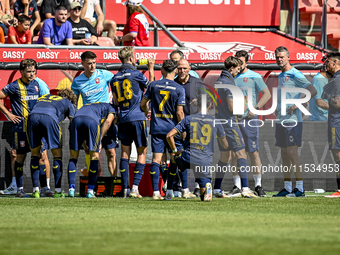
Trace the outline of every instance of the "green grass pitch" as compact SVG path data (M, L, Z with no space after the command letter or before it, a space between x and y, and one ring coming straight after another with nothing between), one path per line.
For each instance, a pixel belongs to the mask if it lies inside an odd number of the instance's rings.
M327 199L320 196L310 196L305 198L276 198L244 199L240 198L228 199L215 199L210 203L202 203L198 198L190 200L179 198L168 201L154 201L150 198L137 199L105 198L90 199L76 198L55 199L51 198L27 199L0 197L0 253L5 255L24 254L117 254L198 254L259 254L263 255L272 254L312 254L340 254L340 198Z

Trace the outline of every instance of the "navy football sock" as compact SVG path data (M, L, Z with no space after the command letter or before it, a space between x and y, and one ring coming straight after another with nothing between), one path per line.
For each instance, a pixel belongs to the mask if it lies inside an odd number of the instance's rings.
M167 180L168 170L168 166L167 164L163 164L160 166L160 170L163 181L166 182Z
M68 176L69 188L71 188L75 189L75 184L77 169L76 164L77 166L77 159L71 159L69 160L68 171Z
M140 164L142 163L137 162L135 167L134 176L133 185L134 185L138 186L140 182L145 168L145 164Z
M338 190L340 190L340 178L339 173L338 171L337 178L337 182ZM340 161L337 161L336 164L338 165L338 169L336 170L340 170Z
M120 165L120 171L122 179L123 185L123 189L127 189L129 186L129 160L124 158L121 158Z
M92 189L93 190L95 188L97 177L99 165L99 160L91 160L90 163L89 176L88 189Z
M223 170L223 169L225 166L228 167L229 163L226 163L220 160L219 160L218 164L218 168L215 174L214 189L221 189L221 186L225 173Z
M34 187L39 187L39 178L40 170L39 161L39 157L35 156L32 156L31 159L31 175L33 186ZM46 179L46 174L45 176L45 181Z
M15 170L15 174L17 185L18 188L23 187L23 164L21 163L17 163L19 162L15 161L14 170Z
M167 180L168 178L167 185L167 189L169 190L173 190L174 180L177 174L177 165L173 164L175 163L170 162L168 173L168 175Z
M44 164L39 164L40 175L39 176L40 184L42 188L47 186L46 173L46 165Z
M159 182L159 169L160 165L157 163L153 162L151 165L150 170L151 181L152 183L153 191L159 191L159 186L158 188Z
M246 167L247 167L247 163L246 159L242 158L241 158L237 160L237 169L238 169L241 180L241 184L242 188L245 187L249 187L248 182L248 173Z
M184 189L188 188L188 171L186 171L186 170L182 172L183 171L179 170L179 176L181 180L182 184L182 189Z
M53 161L53 171L55 179L55 188L61 188L61 184L62 176L63 169L62 158L56 157Z

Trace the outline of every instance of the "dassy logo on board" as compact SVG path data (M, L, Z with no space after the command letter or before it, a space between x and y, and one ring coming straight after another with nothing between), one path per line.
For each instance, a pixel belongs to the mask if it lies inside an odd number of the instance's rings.
M217 107L217 102L215 98L217 98L221 106L223 106L220 96L218 94L215 89L227 89L232 93L233 97L233 115L238 116L243 116L245 113L244 105L247 104L249 111L257 115L262 116L273 114L277 108L278 100L277 92L277 88L273 88L272 101L272 105L270 109L264 110L258 110L254 108L252 100L252 96L247 97L249 101L245 102L243 91L238 87L234 85L220 84L215 84L215 88L214 90L211 86L204 84L210 90L199 88L207 93L202 95L201 106L202 114L207 114L206 100L206 96L209 95L213 100ZM310 100L311 96L310 92L306 89L300 88L289 88L281 87L281 110L280 114L283 116L287 116L287 109L292 105L296 105L301 111L304 115L311 115L311 113L302 105ZM294 98L290 99L285 96L290 93L302 93L306 95L304 98ZM217 121L222 124L227 124L233 126L236 124L229 120L218 119ZM254 119L254 127L260 127L264 125L264 122L261 120ZM295 127L298 123L294 120L290 119L291 120L283 120L280 125L284 126L288 122L295 122ZM252 88L247 88L248 92L248 95L252 95ZM257 121L262 121L261 125L257 124ZM268 119L272 121L277 121L277 119ZM249 123L250 127L253 124Z

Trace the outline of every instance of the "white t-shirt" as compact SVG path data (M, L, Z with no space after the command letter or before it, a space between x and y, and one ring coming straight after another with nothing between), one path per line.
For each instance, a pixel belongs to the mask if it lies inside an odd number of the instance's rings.
M94 17L95 6L99 4L99 0L88 0L87 11L85 17L85 19L90 19L91 21L92 22L96 20ZM69 0L71 4L73 2L79 2L83 7L84 1L84 0Z

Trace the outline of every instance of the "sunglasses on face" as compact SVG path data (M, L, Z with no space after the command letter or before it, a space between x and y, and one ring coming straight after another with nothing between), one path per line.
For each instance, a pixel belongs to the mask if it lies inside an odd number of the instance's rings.
M81 11L81 7L77 7L72 10L76 11Z

